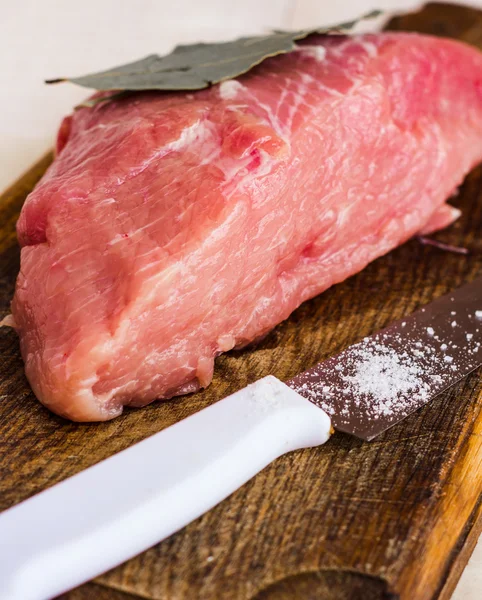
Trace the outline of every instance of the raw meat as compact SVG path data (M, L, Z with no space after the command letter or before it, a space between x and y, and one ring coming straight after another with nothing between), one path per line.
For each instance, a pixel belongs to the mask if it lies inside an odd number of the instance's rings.
M39 400L56 413L77 421L107 420L120 414L124 405L142 406L154 400L192 392L210 384L215 356L264 335L303 302L354 273L416 233L445 226L459 214L444 203L472 166L482 159L482 55L473 48L451 41L410 34L384 34L353 37L337 36L310 38L288 55L272 58L241 78L195 93L143 93L77 111L65 120L58 136L58 157L25 203L17 226L21 246L21 265L12 310L20 338L27 376Z

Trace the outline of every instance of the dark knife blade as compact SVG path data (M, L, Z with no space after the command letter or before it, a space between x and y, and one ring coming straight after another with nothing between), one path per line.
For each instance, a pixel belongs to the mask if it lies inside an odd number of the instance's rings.
M288 381L287 385L329 413L334 428L369 441L431 400L482 364L482 276L474 281L445 296L441 297L409 316L398 321L322 363Z

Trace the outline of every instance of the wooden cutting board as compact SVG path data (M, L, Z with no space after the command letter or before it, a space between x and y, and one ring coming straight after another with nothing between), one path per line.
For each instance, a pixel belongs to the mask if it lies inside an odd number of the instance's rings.
M324 447L293 453L275 462L224 502L179 533L127 563L64 596L63 600L122 600L147 599L172 600L391 599L421 600L448 599L482 528L482 388L479 370L447 393L370 444L337 433ZM372 264L361 273L302 306L255 348L219 357L212 386L196 395L154 405L142 410L128 410L117 420L99 425L72 424L51 414L36 401L25 379L15 332L4 327L0 332L0 511L160 430L268 373L285 380L438 296L475 277L482 269L482 168L471 172L454 203L463 210L463 218L436 238L471 250L468 256L445 252L414 240ZM7 313L19 264L19 251L13 229L23 201L51 161L50 155L42 160L0 198L0 317ZM482 48L482 12L458 7L431 4L419 14L393 20L390 27L457 37Z

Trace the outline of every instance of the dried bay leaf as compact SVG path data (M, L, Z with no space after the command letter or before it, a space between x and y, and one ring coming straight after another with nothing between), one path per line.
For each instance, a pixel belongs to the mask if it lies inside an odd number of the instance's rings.
M216 83L242 75L267 58L292 51L296 46L296 41L314 34L321 34L350 29L361 20L378 16L381 12L376 10L358 19L331 27L297 31L277 31L265 36L244 37L231 42L213 43L201 43L177 46L171 54L165 56L153 55L131 63L101 72L79 77L49 80L45 83L55 83L67 81L100 91L131 91L154 90L173 91L202 89Z

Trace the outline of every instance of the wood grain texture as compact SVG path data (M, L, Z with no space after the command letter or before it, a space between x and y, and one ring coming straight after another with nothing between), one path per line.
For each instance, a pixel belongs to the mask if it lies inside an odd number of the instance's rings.
M447 600L469 555L481 526L482 470L482 388L479 371L375 441L368 444L338 433L322 448L295 452L278 460L217 507L169 539L92 582L62 596L62 600L215 600L360 599ZM0 510L10 506L144 438L269 373L285 380L442 294L475 277L482 269L482 168L471 172L454 203L463 210L463 217L452 227L436 236L442 241L471 249L469 256L454 255L412 241L369 266L366 270L302 306L255 348L219 357L212 386L199 394L127 412L113 422L94 425L72 424L47 412L34 398L24 377L15 332L0 329ZM7 313L20 261L13 226L24 198L51 160L47 156L0 199L0 317ZM432 4L421 13L393 20L392 28L427 31L464 39L482 48L482 13L475 10Z

